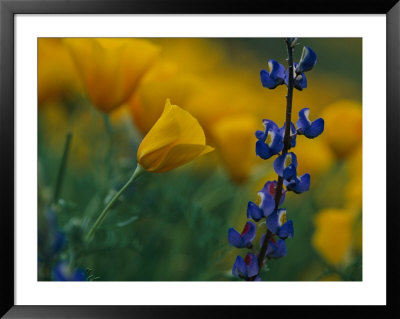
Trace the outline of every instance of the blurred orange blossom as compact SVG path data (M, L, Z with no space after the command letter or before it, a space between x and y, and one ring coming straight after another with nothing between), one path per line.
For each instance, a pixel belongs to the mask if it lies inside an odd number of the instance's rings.
M111 38L66 38L62 39L69 49L82 79L89 98L95 107L106 113L110 112L125 102L132 94L134 90L145 73L154 62L158 56L160 51L159 47L146 40L126 38L125 39Z

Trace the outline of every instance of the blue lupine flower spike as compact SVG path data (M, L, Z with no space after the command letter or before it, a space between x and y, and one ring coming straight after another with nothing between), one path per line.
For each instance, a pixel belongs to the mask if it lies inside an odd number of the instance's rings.
M295 71L298 65L297 63L294 63L293 73L294 83L294 87L299 90L301 91L305 88L307 88L307 79L304 73L298 74L297 75ZM289 79L289 69L287 69L285 73L285 84L288 85Z
M287 153L283 154L276 158L273 165L274 165L275 172L286 180L290 180L297 176L297 159L296 155L292 152Z
M250 253L249 253L245 256L244 260L241 256L237 256L237 257L232 269L232 274L237 277L242 279L249 280L259 281L262 279L258 276L259 268L258 263L258 259L254 254Z
M248 221L244 227L244 228L240 234L235 229L231 228L228 231L228 240L231 245L238 248L247 248L252 247L252 241L254 240L256 233L256 226L253 222Z
M285 79L285 68L281 64L274 60L269 60L268 63L268 67L269 65L270 72L267 71L263 69L260 71L260 75L262 86L269 89L273 89L277 87L279 85L283 84Z
M288 191L292 191L298 194L302 193L309 190L310 186L310 174L307 173L299 177L298 176L295 178L289 181L284 180L284 183Z
M299 63L295 70L296 74L300 74L309 71L313 68L317 61L317 55L310 47L306 46L304 47L303 48L302 55L300 59Z
M258 140L256 143L256 155L263 159L267 159L274 155L275 155L282 151L284 145L283 142L283 137L280 133L278 126L272 121L264 119L263 124L265 128L264 131L257 130L255 134Z
M318 118L318 119L312 122L309 119L309 108L303 108L299 113L299 119L296 124L297 124L297 133L300 135L305 135L306 137L311 139L316 137L320 135L324 130L324 121L322 118Z
M287 218L286 209L276 209L267 219L266 224L268 228L272 233L277 235L282 239L291 238L294 236L294 232L293 223L290 219L288 222Z
M257 199L256 203L249 201L247 211L247 217L252 219L257 222L264 217L268 217L274 210L275 206L275 195L276 191L277 183L276 181L268 181L264 186L262 190L259 191L257 195ZM285 191L282 190L282 194L280 200L280 204L284 203L285 197Z

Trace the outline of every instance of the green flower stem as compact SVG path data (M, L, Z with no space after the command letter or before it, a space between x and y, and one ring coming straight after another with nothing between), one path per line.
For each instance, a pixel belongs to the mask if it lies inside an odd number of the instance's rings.
M54 194L53 193L53 198L52 203L57 203L58 200L60 195L66 169L68 156L70 148L72 136L72 132L68 132L66 136L66 140L65 142L64 149L60 165L57 176Z
M140 176L146 171L138 164L134 172L130 178L126 183L113 197L108 203L104 209L99 216L86 237L86 241L89 242L94 233L101 223L112 206L117 200L132 183Z
M292 104L294 83L293 70L293 48L287 38L286 40L287 49L288 55L288 75L289 73L288 87L286 99L287 100L286 111L286 123L284 137L284 146L281 154L286 154L290 146L290 134L291 122ZM260 271L264 263L264 257L268 248L268 244L272 236L272 232L268 229L258 257ZM275 193L275 209L277 209L279 205L282 193L283 185L283 178L279 176L278 177L277 185Z
M104 125L105 125L108 138L109 142L108 149L105 160L106 162L106 176L108 181L109 181L112 173L112 165L113 150L112 146L113 142L113 130L109 114L103 114Z

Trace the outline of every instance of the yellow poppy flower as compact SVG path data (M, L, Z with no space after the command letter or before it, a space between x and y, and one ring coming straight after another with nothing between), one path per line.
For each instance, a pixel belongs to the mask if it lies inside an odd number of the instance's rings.
M327 143L322 139L316 139L298 138L295 150L297 156L298 162L298 174L299 176L305 173L310 173L312 177L311 179L311 183L314 183L321 174L325 172L331 167L335 160L335 155Z
M352 211L341 209L325 209L318 213L315 219L316 231L312 239L313 245L318 252L325 260L334 265L341 263L346 257L350 251L352 242L354 221L355 216Z
M132 94L134 90L145 73L154 62L160 51L158 47L146 40L138 39L98 38L69 38L64 40L70 50L79 71L89 97L94 106L107 113L110 112L125 102Z
M139 147L137 154L137 160L140 166L148 171L160 173L165 172L185 164L194 159L213 150L213 148L205 144L206 140L204 132L197 120L188 112L175 105L171 105L170 100L167 98L164 111L158 120L143 139Z
M245 114L238 116L226 117L217 122L212 128L212 136L215 141L217 149L232 179L236 182L241 183L246 181L253 167L257 160L255 156L254 145L255 141L254 133L257 128L258 124L257 120L250 115Z
M40 38L38 41L38 101L39 107L49 102L58 102L58 101L76 94L80 94L82 90L82 84L80 78L73 61L67 49L59 38Z
M135 124L142 134L146 134L158 119L162 113L165 99L168 95L177 105L188 105L188 102L192 96L199 93L202 85L195 75L177 70L177 67L167 61L160 60L147 72L134 94L127 103L128 104Z
M321 116L325 121L326 124L324 133L322 136L328 143L336 154L340 157L345 157L349 155L361 145L362 137L362 109L361 104L355 101L347 100L342 100L336 102L325 108L321 114Z

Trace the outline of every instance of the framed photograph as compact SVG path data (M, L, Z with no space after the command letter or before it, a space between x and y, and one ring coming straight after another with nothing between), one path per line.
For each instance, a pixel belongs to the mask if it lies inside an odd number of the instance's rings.
M393 0L383 3L354 1L341 7L333 1L318 5L307 1L301 8L273 3L232 4L229 8L219 4L145 1L1 1L1 83L0 122L1 160L3 245L1 314L6 318L77 317L119 318L196 317L212 312L224 317L256 312L305 314L311 311L331 311L341 315L375 311L381 316L399 314L395 303L397 278L394 272L397 239L393 233L396 222L393 190L399 158L397 149L399 90L400 4Z

